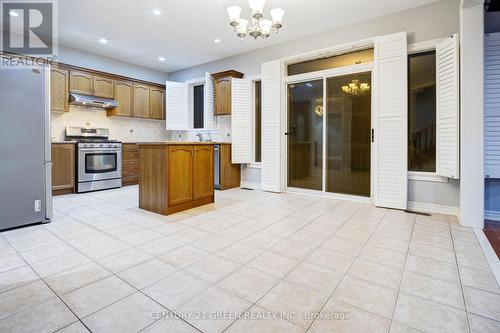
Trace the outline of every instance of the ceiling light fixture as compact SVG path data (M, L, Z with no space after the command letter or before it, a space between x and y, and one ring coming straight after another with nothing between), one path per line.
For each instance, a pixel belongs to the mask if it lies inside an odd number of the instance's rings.
M360 81L356 79L351 81L348 85L342 86L342 90L345 94L353 96L362 96L366 94L370 91L370 85L367 83L360 83Z
M230 24L234 29L238 37L242 39L249 35L255 39L259 37L263 38L265 40L270 36L272 32L278 33L278 31L282 26L282 22L285 11L280 8L275 8L270 11L271 20L263 19L264 13L265 0L249 0L248 4L252 11L251 19L251 24L249 27L249 21L240 17L242 9L238 6L231 6L226 9L230 20Z
M161 11L157 9L154 9L153 12L154 15L159 16L161 15Z
M162 56L158 57L158 61L163 62L167 61L166 60L165 57L160 57Z
M220 43L220 39L214 39L214 43Z
M99 41L99 43L103 44L103 45L108 43L108 40L104 38L100 38Z
M9 14L10 16L14 17L18 17L20 16L19 13L15 12L17 11L11 10L10 9Z

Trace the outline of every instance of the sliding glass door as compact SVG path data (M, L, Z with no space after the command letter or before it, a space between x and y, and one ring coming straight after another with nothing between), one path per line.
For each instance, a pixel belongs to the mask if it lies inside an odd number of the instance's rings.
M288 104L288 187L361 196L370 196L371 135L371 72L365 72L324 78L305 82L291 83L287 85Z

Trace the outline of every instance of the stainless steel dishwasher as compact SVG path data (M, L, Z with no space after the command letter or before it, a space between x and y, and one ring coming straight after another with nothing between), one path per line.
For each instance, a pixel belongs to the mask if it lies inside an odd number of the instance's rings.
M218 145L214 145L214 185L215 189L219 190L220 188L220 145L216 144Z

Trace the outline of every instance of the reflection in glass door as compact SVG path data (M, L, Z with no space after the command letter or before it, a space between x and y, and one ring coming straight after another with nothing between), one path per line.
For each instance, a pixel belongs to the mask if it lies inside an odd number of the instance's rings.
M371 128L371 72L326 78L326 157L326 191L345 194L364 196L370 196L370 168Z
M318 190L322 190L323 184L323 79L306 82L294 83L287 86L288 94L288 186L306 189Z

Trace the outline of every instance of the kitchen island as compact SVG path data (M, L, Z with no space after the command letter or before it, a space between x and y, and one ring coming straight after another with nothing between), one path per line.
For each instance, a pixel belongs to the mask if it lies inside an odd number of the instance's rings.
M139 208L161 214L167 215L214 202L214 142L181 142L173 141L170 142L139 143Z

